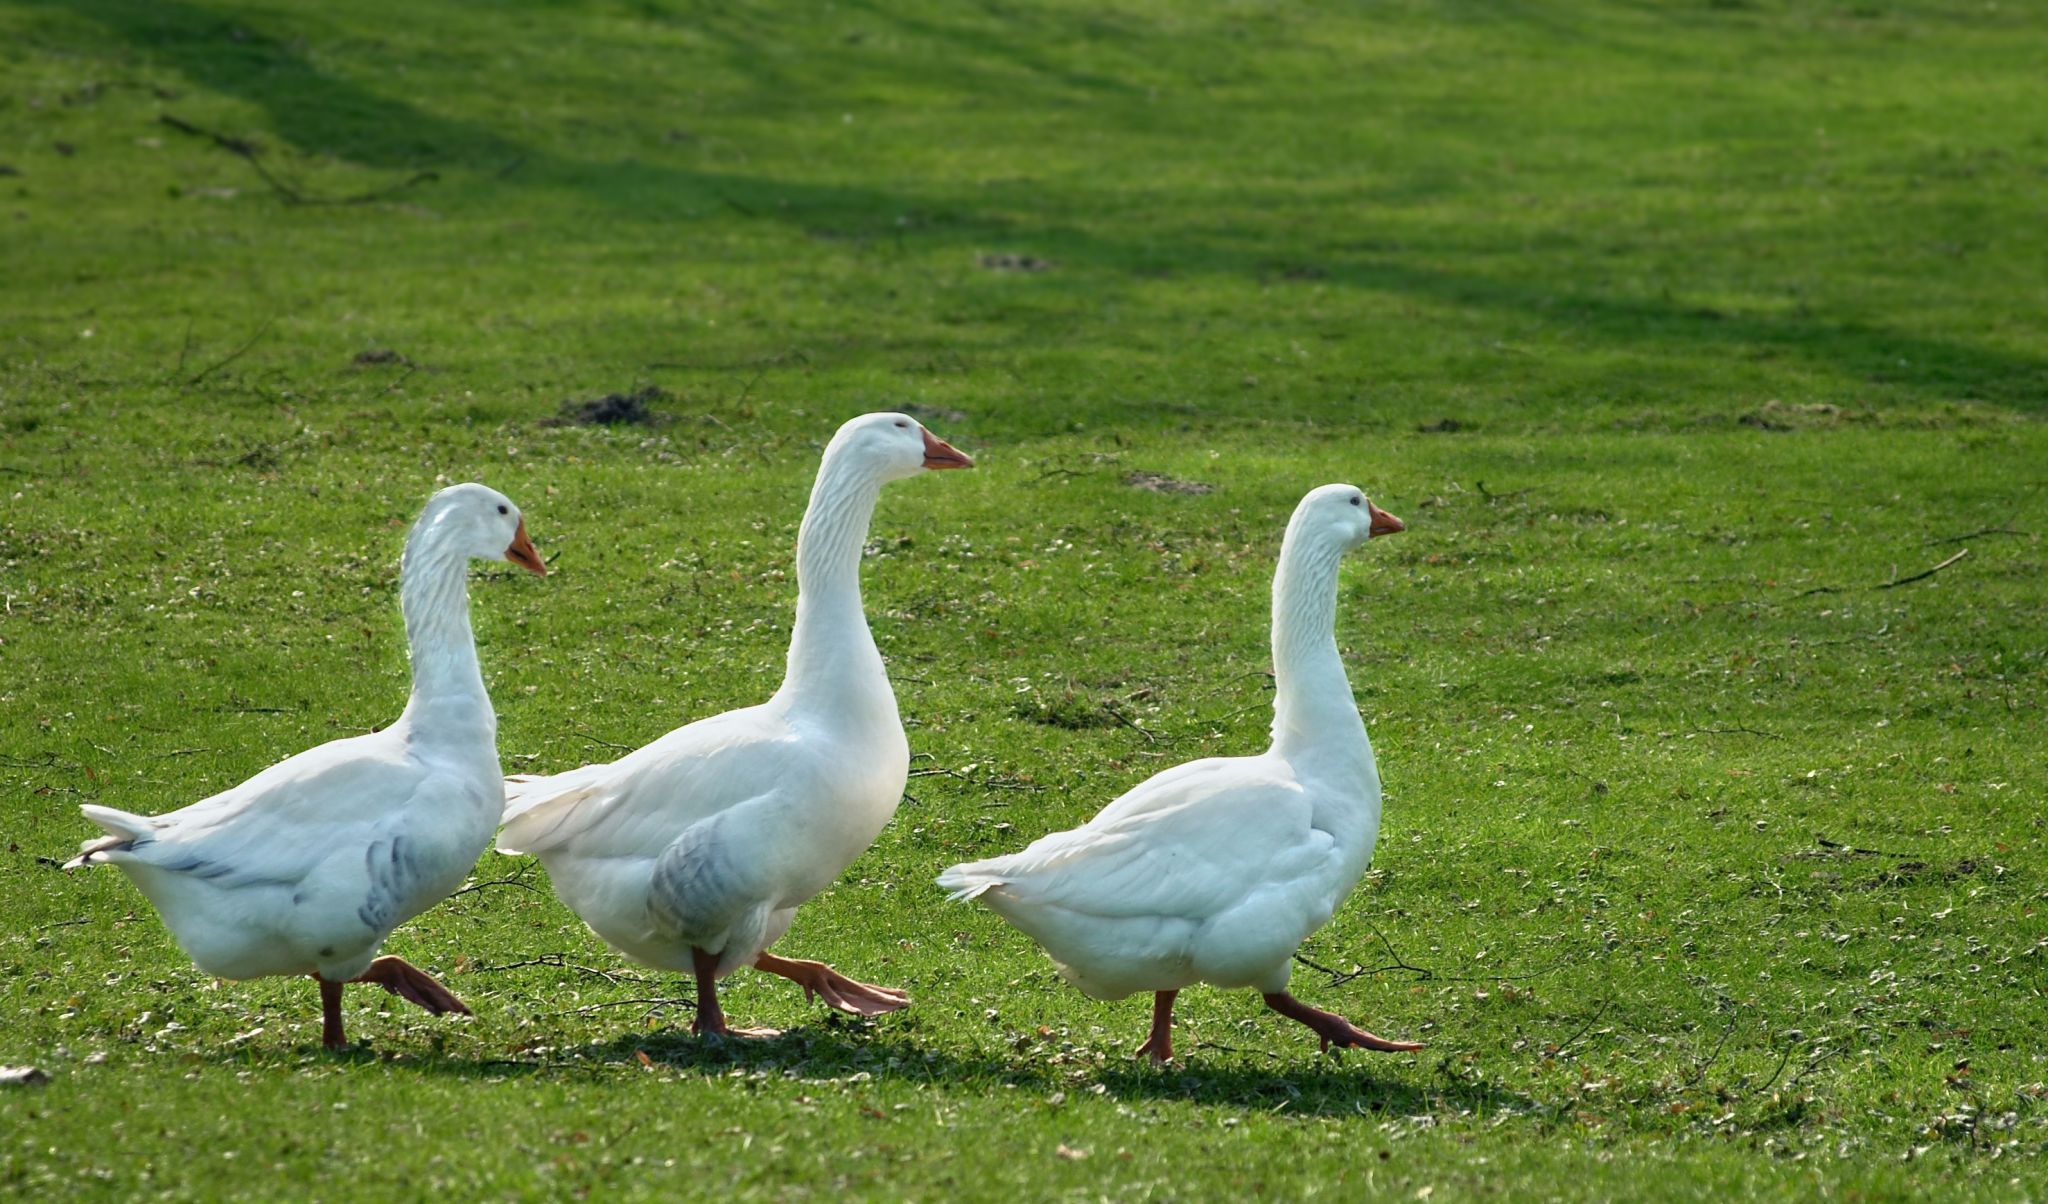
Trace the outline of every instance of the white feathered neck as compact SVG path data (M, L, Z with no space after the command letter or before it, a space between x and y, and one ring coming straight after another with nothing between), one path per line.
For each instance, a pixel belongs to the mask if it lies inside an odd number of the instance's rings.
M1307 507L1296 510L1284 537L1273 588L1271 640L1276 682L1275 714L1272 729L1273 751L1290 761L1315 755L1372 762L1372 750L1337 648L1335 622L1339 567L1346 548L1336 534L1314 522Z
M429 508L410 531L401 561L400 601L405 623L412 676L411 696L398 722L414 737L474 739L479 730L494 744L495 718L480 671L470 619L466 585L469 555L457 543L445 511Z
M872 516L884 481L881 470L836 439L825 451L799 532L797 544L798 598L785 679L775 698L786 705L822 704L832 706L886 707L890 720L895 718L894 698L864 613L859 580L860 563Z

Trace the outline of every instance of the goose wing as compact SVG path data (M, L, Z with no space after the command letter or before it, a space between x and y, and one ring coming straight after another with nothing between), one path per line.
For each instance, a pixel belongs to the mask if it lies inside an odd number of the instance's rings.
M219 794L165 815L145 817L96 806L84 811L109 834L84 845L79 863L128 861L145 864L161 872L191 875L223 887L300 881L339 848L371 846L427 784L430 775L399 748L372 735L331 742L296 755Z
M1326 865L1335 845L1331 835L1313 827L1313 805L1299 784L1283 771L1254 758L1195 761L1153 777L1118 799L1082 827L1045 836L1019 853L954 867L939 882L962 898L997 889L1024 907L1043 906L1103 918L1158 917L1200 919L1221 914L1263 889L1309 878Z
M671 732L618 761L587 766L547 778L507 781L508 817L499 835L500 852L535 854L566 848L584 856L633 855L666 846L678 833L711 816L772 791L787 769L798 745L794 731L759 707L713 716Z

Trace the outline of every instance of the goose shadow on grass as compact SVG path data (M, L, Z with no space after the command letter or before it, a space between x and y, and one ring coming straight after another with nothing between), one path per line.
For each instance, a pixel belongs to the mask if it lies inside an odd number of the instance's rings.
M472 1079L543 1076L566 1073L639 1074L653 1067L708 1079L723 1078L738 1070L809 1080L845 1079L851 1076L937 1083L993 1080L1054 1089L1044 1070L991 1057L960 1056L923 1047L907 1036L883 1033L859 1022L829 1018L761 1038L703 1039L680 1026L620 1035L597 1044L557 1046L539 1044L526 1051L477 1057L436 1049L419 1049L408 1039L404 1047L379 1048L374 1039L323 1055L341 1063L391 1065L431 1075ZM239 1065L248 1055L243 1051L222 1051L213 1060Z
M579 1073L632 1075L654 1068L707 1080L730 1077L736 1070L798 1081L845 1081L854 1076L974 1091L1001 1084L1039 1095L1087 1090L1098 1085L1118 1101L1175 1103L1319 1116L1412 1116L1450 1111L1477 1115L1531 1111L1536 1104L1524 1095L1476 1080L1436 1074L1421 1083L1380 1074L1374 1057L1276 1054L1268 1067L1216 1060L1216 1047L1196 1046L1192 1058L1157 1068L1121 1049L1104 1050L1102 1061L1056 1063L1022 1054L958 1053L927 1047L911 1035L862 1022L829 1017L767 1038L705 1040L677 1027L618 1036L602 1043L484 1058L435 1053L409 1053L396 1064L410 1071L455 1078L478 1079ZM354 1047L330 1056L346 1063L386 1064L384 1052L368 1047ZM216 1060L238 1063L245 1055L224 1054Z
M1323 285L1427 299L1468 309L1539 320L1559 337L1595 340L1649 361L1658 350L1779 358L1915 391L1924 400L1982 399L2036 413L2048 413L2048 357L1921 334L1877 320L1810 312L1784 314L1705 309L1682 298L1608 294L1559 275L1492 276L1435 265L1458 260L1459 248L1385 244L1371 238L1369 197L1347 241L1310 245L1258 229L1150 230L1139 240L1084 229L1069 205L1026 195L1005 198L1005 215L990 214L978 190L913 192L762 176L635 159L605 162L580 160L525 143L486 125L441 115L318 68L291 39L183 0L105 0L75 11L153 63L177 72L193 84L262 107L276 136L302 153L332 156L377 169L459 168L476 174L465 186L478 195L530 196L564 192L611 210L617 220L670 224L728 212L809 234L825 227L841 237L964 251L1011 243L1098 276L1045 280L1041 287L1055 291L1102 287L1099 273L1199 275L1268 281L1308 253ZM1030 73L1050 70L1045 64L1022 58L1015 64ZM723 53L745 57L727 29ZM1069 86L1096 87L1091 78L1059 81ZM65 0L33 0L71 13Z
M1375 1074L1373 1061L1347 1056L1335 1058L1322 1056L1281 1069L1239 1065L1211 1067L1198 1063L1157 1069L1134 1062L1129 1066L1105 1068L1096 1078L1111 1094L1124 1101L1148 1100L1251 1109L1286 1115L1341 1116L1368 1115L1407 1116L1453 1112L1481 1115L1532 1110L1536 1106L1528 1097L1484 1082L1440 1076L1422 1084Z

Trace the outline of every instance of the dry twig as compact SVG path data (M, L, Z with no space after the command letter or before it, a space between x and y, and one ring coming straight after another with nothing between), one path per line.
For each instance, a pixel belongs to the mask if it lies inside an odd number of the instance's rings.
M1945 560L1922 572L1864 588L1875 590L1887 590L1926 579L1953 565L1968 556L1970 550L1966 547ZM1802 591L1793 597L1804 597L1819 594L1851 592L1855 587L1819 586Z
M645 982L649 980L637 975L610 972L568 961L565 953L551 953L532 958L498 965L476 966L471 968L471 973L493 973L534 966L542 966L571 969L602 979L614 985L621 981Z
M1942 562L1920 573L1897 579L1872 588L1880 590L1886 590L1928 578L1968 556L1970 549L1964 548Z
M237 360L256 345L275 326L275 318L265 321L249 339L222 358L206 367L186 381L187 386L196 386L214 372Z
M261 151L253 142L207 130L166 112L158 117L161 123L186 134L205 139L244 160L289 205L348 205L369 203L384 199L421 183L437 180L439 175L433 171L421 171L386 187L358 194L336 197L309 195L270 171L261 160Z

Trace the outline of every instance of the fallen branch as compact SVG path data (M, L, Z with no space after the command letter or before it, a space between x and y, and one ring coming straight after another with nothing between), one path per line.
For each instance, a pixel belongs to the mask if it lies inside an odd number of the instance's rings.
M586 1015L596 1011L617 1007L643 1005L649 1005L651 1010L666 1006L695 1007L697 1003L693 997L679 998L638 998L603 1002L584 1006L550 1014L555 1016L566 1015Z
M1798 1042L1787 1042L1779 1063L1769 1079L1761 1086L1746 1093L1751 1097L1758 1095L1772 1086L1783 1073Z
M1274 674L1271 669L1255 669L1237 673L1223 679L1221 683L1209 690L1193 696L1195 700L1201 700L1235 687L1236 682L1249 677L1260 677L1265 679L1264 687L1270 690L1273 686Z
M1192 1043L1195 1048L1216 1050L1240 1054L1247 1054L1272 1060L1283 1056L1271 1050L1241 1048L1196 1037Z
M1039 475L1031 480L1028 484L1038 484L1050 479L1059 478L1076 478L1088 475L1091 470L1079 470L1062 467L1052 467L1041 471Z
M79 763L65 760L52 750L45 750L35 757L24 757L9 753L0 753L0 767L21 768L59 768L73 770L83 768Z
M188 318L179 354L172 375L178 376L183 374L186 362L193 345L192 336L194 322Z
M1938 546L1946 544L1957 543L1984 536L2003 535L2031 538L2034 533L2007 527L1987 527L1959 535L1924 541L1921 546Z
M1918 854L1894 852L1862 848L1831 841L1816 832L1814 839L1820 847L1845 855L1880 856L1898 859L1916 859Z
M275 318L266 320L248 340L221 359L208 366L187 380L187 386L195 386L203 381L208 376L238 359L256 345L275 326Z
M1697 1085L1704 1077L1706 1073L1719 1059L1736 1027L1736 1021L1731 1019L1730 1023L1723 1031L1711 1055L1702 1061L1696 1060L1694 1070L1684 1081L1684 1087L1689 1088Z
M419 370L418 365L408 362L404 371L394 380L388 384L380 391L380 395L391 393L399 388L414 374Z
M940 767L911 770L908 776L913 778L943 776L971 783L986 789L1013 790L1036 792L1045 788L1037 784L1011 780L1004 780L992 772L980 779L953 769Z
M1158 739L1156 734L1144 728L1125 715L1111 703L1103 702L1102 709L1121 724L1137 732L1146 738L1148 743L1156 743Z
M1942 562L1917 574L1887 582L1874 588L1880 590L1890 589L1928 578L1970 555L1967 546Z
M615 973L567 961L566 954L552 953L533 958L497 965L476 966L471 968L470 973L493 973L534 966L542 966L571 969L600 978L615 985L622 980L637 982L650 981L638 975Z
M1506 982L1527 980L1550 973L1570 963L1568 959L1559 959L1534 971L1511 974L1445 975L1428 968L1407 963L1388 938L1371 921L1365 921L1368 927L1394 960L1386 965L1368 968L1357 968L1349 972L1341 972L1315 962L1298 952L1294 956L1295 961L1312 969L1330 976L1330 987L1340 986L1360 978L1396 970L1418 974L1419 980L1443 982Z
M1940 563L1922 572L1865 588L1873 590L1887 590L1929 578L1968 556L1970 550L1966 547ZM1853 587L1820 586L1797 593L1794 597L1804 597L1817 594L1850 592Z
M344 205L368 203L383 199L421 183L438 180L438 172L422 171L388 186L362 193L338 197L326 197L307 194L270 171L261 160L261 151L253 142L208 130L167 113L159 116L160 123L192 136L203 138L247 162L265 182L289 205Z
M454 892L448 897L452 899L462 895L481 891L488 888L504 886L515 887L537 894L546 893L529 883L520 880L518 875L510 877L488 880L471 884Z
M471 883L452 893L448 898L452 898L498 886L511 886L527 890L533 893L544 893L525 880L536 863L530 860L520 865L516 871L507 877Z
M1845 1052L1847 1047L1838 1045L1809 1055L1808 1064L1787 1081L1787 1090L1790 1091L1804 1079L1829 1061Z
M590 1072L607 1072L609 1066L580 1061L563 1062L545 1061L534 1061L515 1059L489 1059L474 1064L479 1068L516 1067L525 1069L544 1070L580 1070Z
M1612 1000L1604 1000L1591 1017L1567 1040L1545 1052L1542 1056L1549 1058L1559 1057L1574 1044L1584 1037L1604 1016L1611 1005Z

